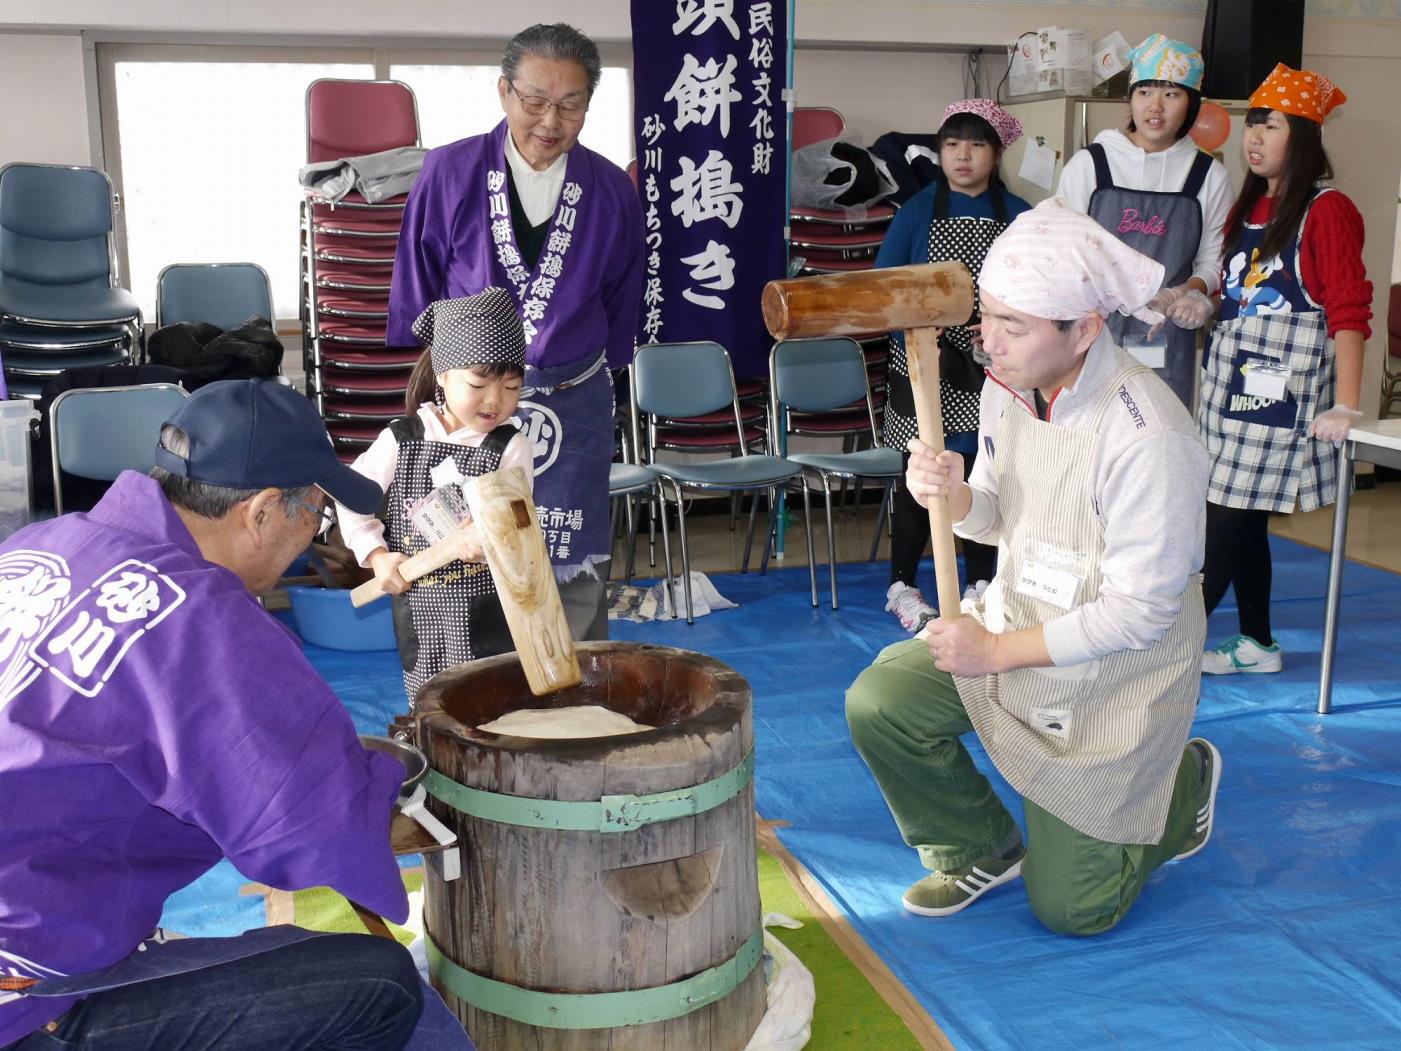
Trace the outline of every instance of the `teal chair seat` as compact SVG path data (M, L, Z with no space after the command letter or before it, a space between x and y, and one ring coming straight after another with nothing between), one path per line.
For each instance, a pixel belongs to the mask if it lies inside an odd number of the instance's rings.
M47 286L0 284L0 314L29 325L69 326L118 325L129 323L140 315L139 305L131 292L122 288L103 287L77 288L70 286Z
M711 487L728 490L765 487L781 484L795 477L798 472L794 461L768 455L754 454L720 460L689 463L675 463L657 462L652 465L654 470L666 477L694 487Z
M789 453L788 459L805 467L838 477L855 478L899 478L903 472L901 451L891 448L879 447L845 453L835 452Z

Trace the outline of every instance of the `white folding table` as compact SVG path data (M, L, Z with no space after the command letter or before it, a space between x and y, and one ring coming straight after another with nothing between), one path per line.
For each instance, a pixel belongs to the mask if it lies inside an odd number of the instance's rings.
M1352 428L1339 453L1338 482L1326 604L1323 648L1317 710L1322 715L1330 711L1331 694L1349 510L1356 461L1360 461L1401 470L1401 418L1363 422Z

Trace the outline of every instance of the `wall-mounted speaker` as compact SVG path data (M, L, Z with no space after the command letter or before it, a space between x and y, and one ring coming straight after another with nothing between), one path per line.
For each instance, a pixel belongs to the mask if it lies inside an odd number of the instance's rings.
M1297 69L1301 66L1305 0L1209 0L1203 34L1202 51L1205 63L1205 76L1202 91L1206 97L1219 99L1247 99L1279 61Z

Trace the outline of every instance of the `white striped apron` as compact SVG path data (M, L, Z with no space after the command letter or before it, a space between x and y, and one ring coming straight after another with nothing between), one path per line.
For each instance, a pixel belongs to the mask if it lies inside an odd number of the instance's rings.
M1021 795L1084 834L1105 842L1152 845L1161 839L1170 804L1175 775L1198 699L1205 624L1200 575L1192 574L1184 591L1179 616L1163 638L1147 650L1127 650L1069 667L1030 668L984 677L955 677L960 696L986 750L1002 774ZM1129 376L1150 370L1136 364L1119 372L1106 386L1088 427L1054 426L1012 409L1003 418L998 448L988 464L996 473L1000 515L1016 527L1004 530L996 581L972 615L994 632L1009 632L1051 621L1067 611L1052 602L1018 592L1016 584L1031 563L1081 578L1070 608L1094 602L1102 586L1103 527L1095 512L1094 478L1103 419Z

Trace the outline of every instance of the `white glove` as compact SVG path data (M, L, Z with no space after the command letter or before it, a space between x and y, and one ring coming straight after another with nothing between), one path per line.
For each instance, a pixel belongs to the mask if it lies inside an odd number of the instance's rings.
M1321 441L1326 441L1340 447L1345 440L1353 424L1362 418L1362 412L1343 405L1335 405L1330 409L1315 416L1309 427L1310 435Z
M1162 314L1167 315L1170 309L1183 295L1183 289L1165 286L1158 291L1146 305L1146 309Z
M1210 298L1196 288L1188 288L1185 293L1169 306L1165 313L1168 319L1181 329L1197 329L1206 324L1214 314L1214 304Z

